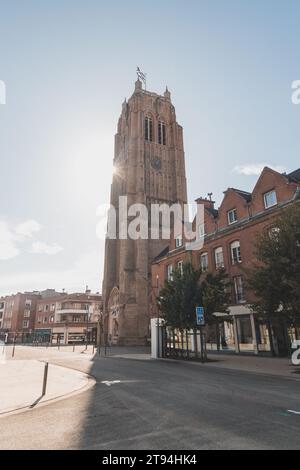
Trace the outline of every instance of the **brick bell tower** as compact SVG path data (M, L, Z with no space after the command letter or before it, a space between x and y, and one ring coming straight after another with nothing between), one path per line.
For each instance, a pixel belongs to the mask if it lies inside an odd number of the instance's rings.
M178 202L182 204L187 203L187 196L183 139L183 130L176 120L175 108L171 102L171 94L167 88L163 96L144 90L141 81L137 79L134 92L130 99L123 103L115 138L114 173L111 188L111 204L115 207L118 219L120 209L119 196L127 196L128 206L138 203L146 205L150 209L152 203L166 204L171 205ZM117 238L106 240L103 286L103 302L106 327L109 339L114 344L138 345L145 343L145 337L149 335L151 280L151 261L169 244L167 240L150 240L150 229L148 240L120 239L117 225Z

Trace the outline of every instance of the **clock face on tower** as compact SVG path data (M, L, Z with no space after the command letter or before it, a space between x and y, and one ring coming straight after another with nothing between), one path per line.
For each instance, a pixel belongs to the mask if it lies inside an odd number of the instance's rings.
M151 163L152 166L155 170L160 171L162 167L162 163L161 158L157 157L153 157L155 158L152 158Z

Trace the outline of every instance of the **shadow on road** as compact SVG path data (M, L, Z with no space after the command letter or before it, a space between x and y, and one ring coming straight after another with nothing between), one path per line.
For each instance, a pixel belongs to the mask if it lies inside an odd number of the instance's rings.
M88 393L88 405L85 410L80 436L76 447L80 449L119 450L158 450L171 449L175 450L204 449L292 449L299 448L300 437L299 416L289 417L289 422L283 412L287 409L299 409L300 382L282 378L222 368L191 364L185 361L152 361L149 356L150 351L147 347L137 348L111 347L94 357L90 372L98 382ZM212 357L210 362L222 362L222 359Z

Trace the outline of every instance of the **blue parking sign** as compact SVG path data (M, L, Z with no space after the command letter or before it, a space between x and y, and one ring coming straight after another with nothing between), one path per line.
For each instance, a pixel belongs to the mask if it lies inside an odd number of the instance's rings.
M196 307L196 311L197 323L198 326L203 326L205 325L204 308L205 307Z

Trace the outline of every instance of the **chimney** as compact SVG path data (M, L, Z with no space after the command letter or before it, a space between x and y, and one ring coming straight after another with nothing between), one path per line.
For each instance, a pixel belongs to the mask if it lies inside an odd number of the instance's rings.
M91 294L91 290L87 287L89 286L86 286L86 290L85 293L87 294Z
M204 205L205 208L214 209L215 200L214 202L213 200L206 198L200 197L195 200L195 201L197 204L201 204Z

